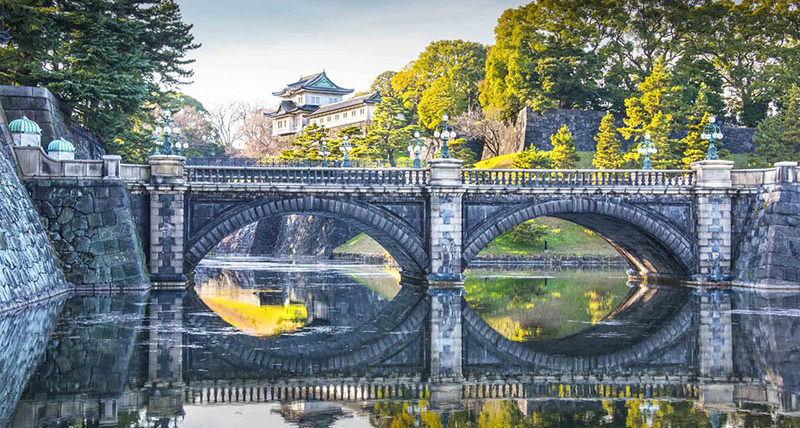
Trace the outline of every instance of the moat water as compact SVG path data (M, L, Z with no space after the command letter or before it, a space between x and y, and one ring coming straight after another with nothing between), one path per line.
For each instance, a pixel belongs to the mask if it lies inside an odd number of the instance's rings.
M398 271L380 266L292 264L252 259L205 260L195 275L196 288L182 292L83 295L41 303L0 318L0 424L18 427L491 427L800 426L800 293L735 289L696 289L684 286L633 283L622 270L469 270L465 287L463 380L442 385L429 381L426 292L400 285ZM538 356L529 365L513 357L528 352ZM377 346L387 342L389 352Z

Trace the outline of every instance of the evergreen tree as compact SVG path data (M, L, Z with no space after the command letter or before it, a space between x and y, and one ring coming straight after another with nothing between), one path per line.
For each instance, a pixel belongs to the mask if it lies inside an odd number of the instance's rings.
M4 24L14 36L9 44L0 48L0 84L39 86L46 87L71 108L75 119L100 138L108 151L119 153L128 161L144 161L153 144L150 135L153 119L147 110L157 103L160 96L192 75L186 53L200 46L193 42L192 26L182 22L179 6L172 0L14 0L5 6Z
M573 136L570 131L568 125L563 125L558 132L550 137L553 148L550 153L550 157L555 167L559 169L568 169L575 168L579 160L579 156L576 151Z
M614 118L611 112L607 112L601 122L598 133L594 138L596 142L596 150L592 162L593 166L599 169L619 169L623 164L622 151L621 142L617 132Z
M549 152L538 151L535 146L531 145L528 149L518 153L512 164L513 167L519 169L552 169L555 167L549 155Z
M285 150L281 153L280 157L284 159L291 160L305 159L312 160L322 160L323 158L320 152L319 142L327 138L327 132L324 126L315 123L307 126L302 131L295 139L292 143L292 148ZM333 156L333 150L329 143L328 148Z
M754 138L754 143L757 145L749 161L749 166L762 167L768 167L779 161L791 160L794 156L794 150L784 139L786 129L784 123L782 115L768 116L758 125Z
M684 168L690 168L692 163L705 159L708 149L708 141L701 139L702 132L709 123L710 113L705 113L700 117L698 122L690 124L688 133L681 142L683 147L683 154L682 163ZM722 142L715 141L715 146L720 147Z
M753 140L757 144L750 161L751 166L767 167L772 165L776 162L783 161L797 160L797 154L800 147L800 88L794 84L782 101L782 107L779 114L765 118L758 126Z
M691 163L703 160L707 154L708 146L708 141L701 139L701 135L705 127L709 125L710 112L715 110L711 105L710 98L714 95L704 83L701 83L696 100L689 111L687 119L688 123L688 132L681 142L683 153L682 163L684 168L691 168ZM719 149L722 145L722 141L715 141L715 146Z
M395 167L395 155L404 153L408 142L412 137L415 128L409 124L408 114L401 100L393 93L387 92L383 94L380 102L376 108L373 119L367 130L365 145L369 147L362 152L364 157L375 159L382 159Z
M783 123L785 130L783 138L788 149L796 153L800 150L800 87L797 85L792 85L783 101L784 106L782 114L783 116Z
M671 87L669 76L665 67L663 59L659 59L654 63L652 73L638 85L639 94L625 100L627 117L623 120L626 126L618 130L627 139L634 139L637 143L641 143L645 134L649 133L658 152L651 157L654 168L679 168L681 164L682 152L678 141L672 138L675 128L673 113L677 107L675 97L678 88ZM624 157L629 160L639 161L639 156L634 145L629 154Z

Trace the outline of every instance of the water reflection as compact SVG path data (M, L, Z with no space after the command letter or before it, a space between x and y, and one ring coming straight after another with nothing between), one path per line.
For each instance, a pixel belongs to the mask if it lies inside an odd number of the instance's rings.
M601 320L617 307L630 290L627 284L628 278L624 270L601 270L554 272L537 271L497 272L486 270L471 270L465 283L466 300L491 327L508 339L522 341L553 339L575 333Z
M584 295L593 285L585 281L584 292L570 291L579 301L574 309L562 308L565 319L578 319L581 330L541 330L550 334L525 343L511 341L491 329L473 309L464 310L465 378L457 383L434 384L427 380L427 296L423 289L397 288L395 279L378 271L270 266L265 269L208 268L197 291L127 295L97 295L77 297L14 315L30 322L1 324L1 377L12 381L2 388L13 427L55 426L367 426L390 427L435 426L796 426L799 422L800 294L637 285L623 290L611 285L615 307L595 320L590 312L592 299ZM298 328L264 335L248 328L247 313L232 316L214 311L208 296L252 306L302 306L307 314ZM578 286L586 277L577 275L557 286L564 290ZM393 281L396 294L382 293L376 279ZM538 296L553 295L550 280ZM498 308L511 300L501 294ZM258 295L270 289L266 302Z

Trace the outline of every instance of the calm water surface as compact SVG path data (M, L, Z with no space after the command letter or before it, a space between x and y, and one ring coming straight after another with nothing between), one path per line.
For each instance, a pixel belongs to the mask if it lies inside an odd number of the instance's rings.
M428 308L426 291L400 285L398 272L377 266L292 265L269 262L218 260L205 262L197 272L195 289L184 292L80 296L45 303L0 318L0 425L24 427L284 427L353 427L700 426L800 426L800 293L737 290L708 290L629 283L623 271L470 271L466 284L463 333L465 344L464 381L458 384L435 384L428 381ZM521 364L515 355L534 355L529 365Z

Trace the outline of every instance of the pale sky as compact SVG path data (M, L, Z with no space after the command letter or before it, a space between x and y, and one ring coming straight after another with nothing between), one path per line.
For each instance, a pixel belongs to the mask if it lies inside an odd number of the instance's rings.
M493 44L495 23L504 10L527 3L514 0L343 0L337 1L255 0L178 0L185 22L193 23L195 40L204 45L189 55L195 59L193 83L181 90L208 105L232 100L255 101L271 104L276 102L271 92L280 90L285 84L296 81L300 76L316 73L324 68L330 78L338 85L358 91L367 89L377 74L387 70L398 70L415 58L432 41L444 39L461 39Z

